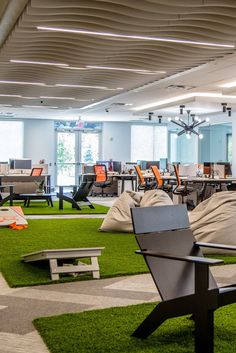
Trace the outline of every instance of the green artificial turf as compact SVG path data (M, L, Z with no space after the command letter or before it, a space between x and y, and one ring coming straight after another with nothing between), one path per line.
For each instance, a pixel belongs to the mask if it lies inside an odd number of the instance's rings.
M164 353L194 353L194 322L186 317L175 318L168 320L163 324L151 335L146 339L141 340L131 336L132 333L148 314L154 308L155 304L142 304L119 308L115 308L84 312L76 314L66 314L58 316L37 319L33 322L49 348L51 353L90 353L153 353L157 352ZM215 353L227 353L236 351L236 304L234 304L220 309L215 312L215 337L214 341L215 345Z
M21 206L24 213L24 214L29 215L35 215L33 214L42 215L64 214L106 214L110 208L102 205L94 204L95 209L92 209L87 206L81 206L82 210L78 210L72 207L71 203L65 202L63 202L63 210L59 210L59 201L53 201L54 207L49 206L46 201L42 200L44 201L31 201L29 207L25 207L23 202L14 202L14 205Z
M52 283L51 281L48 261L43 262L25 263L21 260L21 255L40 250L57 248L98 247L105 247L99 259L101 278L142 273L149 272L142 257L134 253L138 246L133 234L121 233L111 233L99 232L99 228L103 220L99 219L41 219L39 220L28 220L29 224L28 228L20 231L4 227L0 227L0 269L10 286L14 287ZM215 257L224 259L225 263L236 263L236 257L215 256ZM60 281L79 280L68 275L61 278ZM91 275L87 274L79 277L79 279L92 279Z
M101 277L107 277L147 272L147 268L142 257L134 253L138 247L135 238L133 234L119 233L111 233L99 232L98 230L103 220L94 218L96 219L52 219L28 220L29 225L27 229L18 231L3 227L0 227L0 270L11 287L42 284L51 282L49 267L48 262L44 262L24 263L21 259L21 255L45 249L59 248L99 247L105 247L99 259ZM73 276L64 276L60 281L73 280ZM80 278L92 278L89 274Z

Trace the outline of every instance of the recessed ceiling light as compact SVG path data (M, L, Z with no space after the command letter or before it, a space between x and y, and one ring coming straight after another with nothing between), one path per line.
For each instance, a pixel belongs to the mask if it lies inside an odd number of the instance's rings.
M166 73L166 71L155 71L140 69L121 68L117 67L99 66L92 65L88 65L87 68L93 69L108 70L121 71L132 72L140 74L151 74L162 73Z
M46 96L40 96L40 98L45 99L54 99L69 100L77 100L75 98L71 97L60 97Z
M0 83L5 84L13 84L28 85L44 86L47 84L43 83L36 82L20 81L10 81L0 80Z
M80 29L75 29L61 28L55 27L37 26L37 29L40 30L53 31L60 32L73 33L91 35L100 36L111 37L120 38L133 39L150 41L167 42L179 43L186 44L197 45L210 46L228 48L233 48L236 46L229 44L225 44L206 42L195 41L179 39L171 38L149 37L150 36L128 35L118 34L114 33L104 32L99 32Z
M41 105L21 105L22 107L31 108L49 108L49 107Z
M11 59L10 62L13 63L31 64L36 65L47 65L54 66L58 66L62 67L60 66L66 67L70 65L63 63L50 62L38 61L23 60Z

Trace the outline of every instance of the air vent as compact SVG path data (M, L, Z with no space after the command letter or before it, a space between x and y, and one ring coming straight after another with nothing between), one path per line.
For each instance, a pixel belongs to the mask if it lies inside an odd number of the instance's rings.
M187 90L191 89L196 88L195 86L179 85L170 85L166 87L168 88L166 89L175 90Z
M118 102L116 103L112 103L111 106L126 106L126 103Z

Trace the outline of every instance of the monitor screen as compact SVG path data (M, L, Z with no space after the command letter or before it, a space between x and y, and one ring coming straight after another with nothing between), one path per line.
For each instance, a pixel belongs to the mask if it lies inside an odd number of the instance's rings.
M204 162L203 165L203 174L210 175L212 173L213 163L211 162Z
M30 169L31 171L32 167L32 163L31 159L10 159L9 161L10 169Z
M122 167L122 163L119 161L114 161L112 162L113 166L113 171L116 172L121 173Z
M84 165L83 172L85 174L93 174L94 172L94 165Z
M146 160L137 160L137 164L140 166L141 170L145 170L146 168Z
M106 161L98 160L100 161L96 161L96 164L101 164L106 165L107 172L108 171L112 171L113 170L112 167L112 161Z
M160 158L159 168L162 170L163 170L167 169L168 161L168 159L166 158Z
M219 165L224 165L225 169L224 173L226 173L224 174L228 176L232 175L231 164L228 162L218 162L214 164Z
M151 166L157 166L159 169L159 161L146 161L146 169L151 169Z

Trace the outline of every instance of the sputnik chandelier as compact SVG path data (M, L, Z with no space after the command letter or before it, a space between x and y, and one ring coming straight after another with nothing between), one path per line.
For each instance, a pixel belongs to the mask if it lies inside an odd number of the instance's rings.
M183 129L177 133L177 136L180 136L185 133L186 134L186 138L190 139L191 138L191 134L195 134L196 135L201 139L203 138L203 135L198 133L199 132L194 129L202 124L206 122L209 122L209 118L202 120L194 114L193 113L192 115L190 110L186 110L187 114L187 122L186 122L181 118L177 116L176 115L175 119L170 118L167 120L177 125ZM180 105L180 115L183 115L185 106L184 105Z

